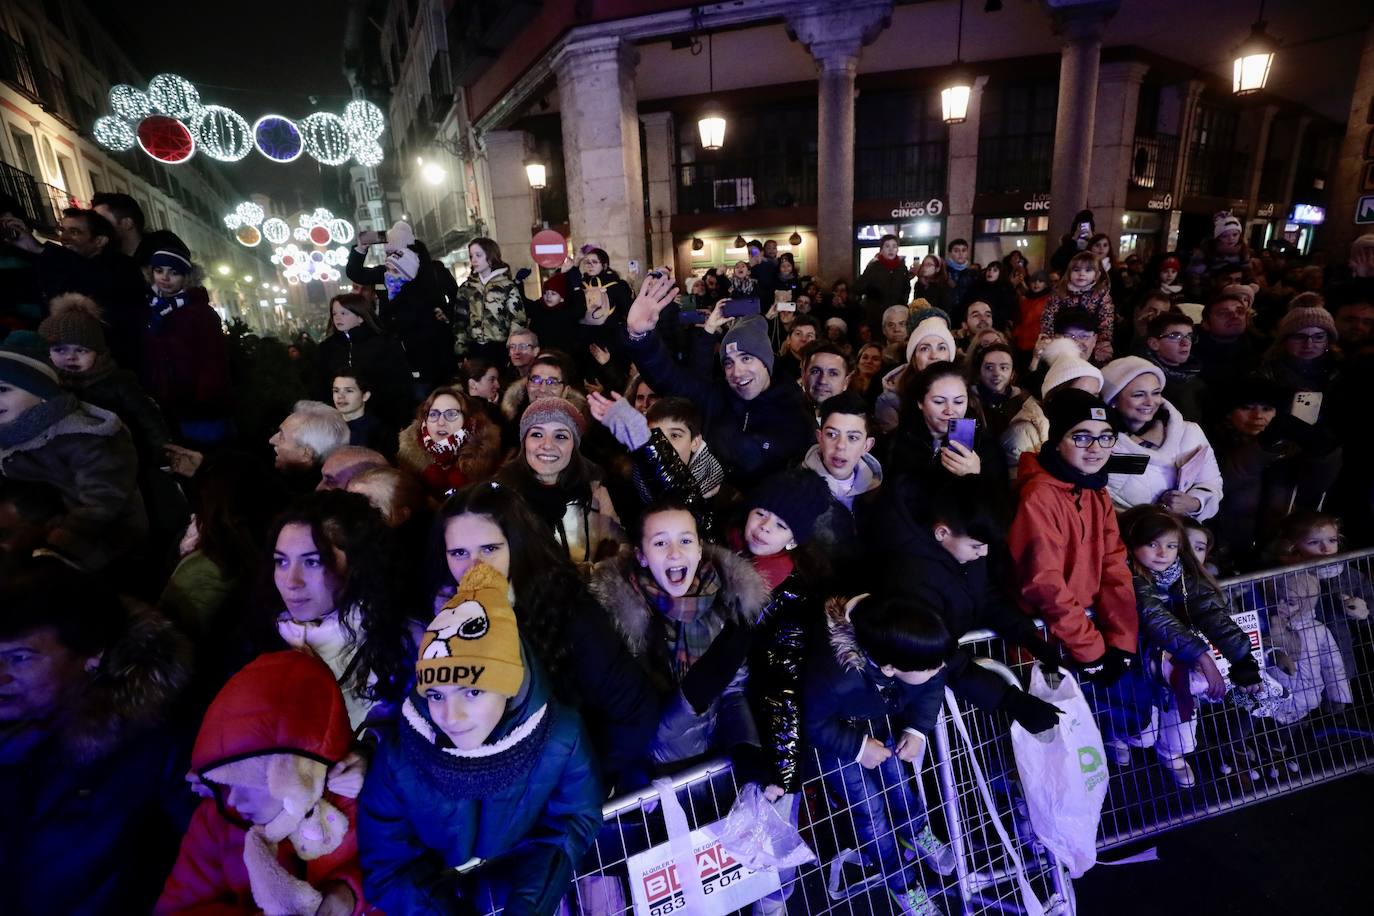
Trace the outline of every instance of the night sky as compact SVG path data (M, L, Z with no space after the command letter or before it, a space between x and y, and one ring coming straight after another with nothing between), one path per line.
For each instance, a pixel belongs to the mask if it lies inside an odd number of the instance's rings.
M350 97L341 64L346 4L337 0L287 3L244 0L234 3L187 3L182 0L139 0L129 3L88 5L147 79L161 72L177 73L195 83L206 104L222 104L239 112L250 124L263 114L274 113L297 119L317 109L339 112ZM321 202L321 172L345 171L348 166L324 167L305 155L287 165L272 164L255 152L237 163L216 164L243 193L265 193L295 209L298 192L301 205L310 210Z

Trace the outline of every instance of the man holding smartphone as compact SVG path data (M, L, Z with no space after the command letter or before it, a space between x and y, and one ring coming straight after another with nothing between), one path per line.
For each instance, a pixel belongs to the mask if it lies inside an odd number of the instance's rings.
M677 290L670 276L648 277L630 308L626 323L626 344L631 358L651 387L662 395L688 398L702 410L704 439L711 442L730 480L742 489L800 459L814 436L814 421L809 417L802 389L795 384L771 384L775 354L762 316L743 317L732 325L721 340L720 357L724 378L707 378L677 364L655 330L660 312L675 298ZM723 304L719 302L700 330L713 336L726 326Z

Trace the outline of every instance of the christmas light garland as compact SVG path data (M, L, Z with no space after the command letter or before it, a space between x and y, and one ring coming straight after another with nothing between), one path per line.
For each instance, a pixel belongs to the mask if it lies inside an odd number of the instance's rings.
M348 102L341 115L330 112L314 112L297 121L278 114L265 114L252 123L229 107L203 104L195 84L177 75L164 73L151 78L146 91L124 84L113 86L108 94L111 113L97 118L91 128L96 141L109 150L124 151L139 147L152 158L167 165L189 161L198 150L218 161L231 162L243 159L254 149L273 162L290 163L304 154L325 165L338 166L352 160L365 167L376 167L385 158L379 140L385 130L386 116L374 103L358 99Z

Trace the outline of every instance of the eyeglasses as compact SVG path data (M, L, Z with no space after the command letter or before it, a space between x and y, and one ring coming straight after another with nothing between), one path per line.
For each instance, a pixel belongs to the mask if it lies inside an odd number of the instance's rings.
M462 413L459 409L451 408L442 411L435 409L431 409L427 414L427 420L431 422L437 421L441 418L449 422L455 422L462 418Z
M1095 442L1104 449L1112 449L1118 440L1118 435L1113 432L1096 435L1085 433L1076 433L1069 436L1074 446L1080 449L1087 449Z
M564 384L563 379L558 377L546 377L535 375L528 376L528 381L535 386L560 386Z
M1310 333L1293 333L1288 335L1288 339L1299 341L1305 343L1315 343L1317 344L1326 343L1328 339L1328 333L1324 331L1319 331Z
M1186 341L1192 342L1196 340L1197 334L1190 332L1170 332L1168 333L1159 335L1159 339L1177 342Z
M525 352L534 349L534 345L529 343L508 343L507 346L508 351Z

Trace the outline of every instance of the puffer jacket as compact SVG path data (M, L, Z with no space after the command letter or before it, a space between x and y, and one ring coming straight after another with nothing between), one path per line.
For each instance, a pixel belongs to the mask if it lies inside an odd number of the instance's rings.
M1056 478L1043 468L1036 454L1022 454L1018 476L1019 506L1008 536L1017 581L1022 582L1019 605L1023 613L1045 620L1051 635L1064 645L1077 663L1089 663L1101 658L1109 646L1130 654L1137 652L1139 627L1134 588L1115 512L1106 490L1083 489ZM1090 607L1096 615L1091 621L1086 614Z
M458 288L458 296L456 348L460 354L467 352L468 344L503 344L514 327L527 326L523 295L520 288L509 275L508 268L495 269L484 281L472 272Z
M653 390L667 396L681 396L693 401L703 413L703 435L726 470L731 482L744 489L798 461L814 441L815 424L800 387L777 379L753 401L743 400L731 390L723 378L700 376L675 363L659 334L650 334L640 341L624 338L631 358Z
M230 679L208 708L191 754L191 770L201 779L219 767L255 757L291 753L331 766L345 759L353 740L343 699L327 666L304 651L287 650L259 656ZM215 799L201 800L154 912L159 915L180 913L253 914L260 912L244 857L245 829L222 814ZM358 859L356 802L332 791L326 783L321 797L349 821L345 833L336 848L308 860L298 855L289 838L281 841L277 850L278 863L316 889L337 880L349 885L355 898L354 916L367 911Z
M1143 475L1109 474L1108 491L1114 504L1122 510L1138 505L1155 503L1165 491L1179 489L1200 501L1200 507L1192 516L1200 521L1206 521L1217 514L1223 496L1223 480L1215 454L1200 426L1185 419L1169 401L1164 400L1155 418L1165 423L1165 439L1158 449L1149 449L1136 442L1128 435L1120 434L1112 455L1148 456L1149 463ZM1195 464L1187 487L1181 487L1183 466L1190 463Z
M825 606L826 639L815 639L807 664L804 700L806 742L842 765L857 761L868 735L885 732L873 721L890 718L892 734L911 729L928 738L935 724L944 693L946 675L944 671L919 686L908 685L898 679L885 677L856 641L852 624L846 619L844 598L832 598Z
M105 651L97 677L77 695L59 722L26 728L9 722L0 733L0 804L5 812L5 826L0 831L0 880L4 889L4 911L13 916L46 916L50 914L116 914L149 912L176 855L177 845L198 801L184 783L190 739L166 723L176 699L190 681L190 648L169 622L154 612L136 611L123 635Z
M670 496L680 501L696 515L701 537L705 541L713 541L715 528L714 514L699 481L689 466L685 465L661 429L652 429L648 443L630 453L633 464L633 479L641 499L647 504L657 499Z
M863 548L859 540L856 523L856 510L867 494L877 492L883 484L884 472L881 463L870 453L863 456L856 467L856 476L847 482L836 481L826 470L821 459L819 446L812 446L803 462L803 467L816 473L826 483L830 493L829 506L817 520L812 540L819 550L827 556L839 574L841 582L858 584L856 578L863 556Z
M471 887L455 869L474 859L495 860L483 867L507 893L503 911L512 916L543 916L554 911L573 880L574 868L593 843L601 824L601 783L578 715L550 695L544 675L522 642L527 674L518 695L507 702L506 710L487 742L477 751L457 751L433 722L424 700L415 694L406 699L394 730L385 737L371 765L359 803L359 844L367 898L385 912L400 914L456 914L472 903Z
M563 514L555 519L553 511L545 515L543 511L551 501L546 493L534 488L548 489L530 474L520 469L519 464L524 462L524 457L518 455L495 477L498 481L517 490L549 525L556 540L567 551L572 562L583 568L612 553L628 540L607 490L599 479L593 479L585 492L579 494L570 489L561 495Z
M626 546L617 557L597 564L591 572L590 589L610 615L627 648L644 668L661 700L661 715L651 754L655 763L664 765L695 757L712 749L729 750L739 745L760 743L746 696L747 667L738 663L725 673L728 682L699 714L684 697L681 682L675 678L669 656L671 650L658 614L636 584L638 564L633 550ZM706 545L700 563L713 563L721 574L721 587L710 612L717 637L728 628L748 630L757 624L770 598L766 582L748 561L721 547ZM699 660L687 674L692 676L706 662Z
M1151 576L1136 570L1132 576L1140 621L1139 635L1142 658L1148 658L1152 664L1158 664L1159 654L1165 652L1190 667L1209 650L1209 640L1233 666L1252 658L1249 638L1230 617L1231 609L1223 592L1184 573L1163 595ZM1257 668L1250 683L1258 682Z
M59 496L61 505L50 504L43 517L32 517L25 520L45 528L44 544L75 565L88 571L101 569L123 553L139 545L148 531L148 520L137 482L138 463L136 451L127 430L114 413L79 401L75 409L27 441L0 450L0 499L16 498L37 510L40 500L27 500L20 494L45 488Z

